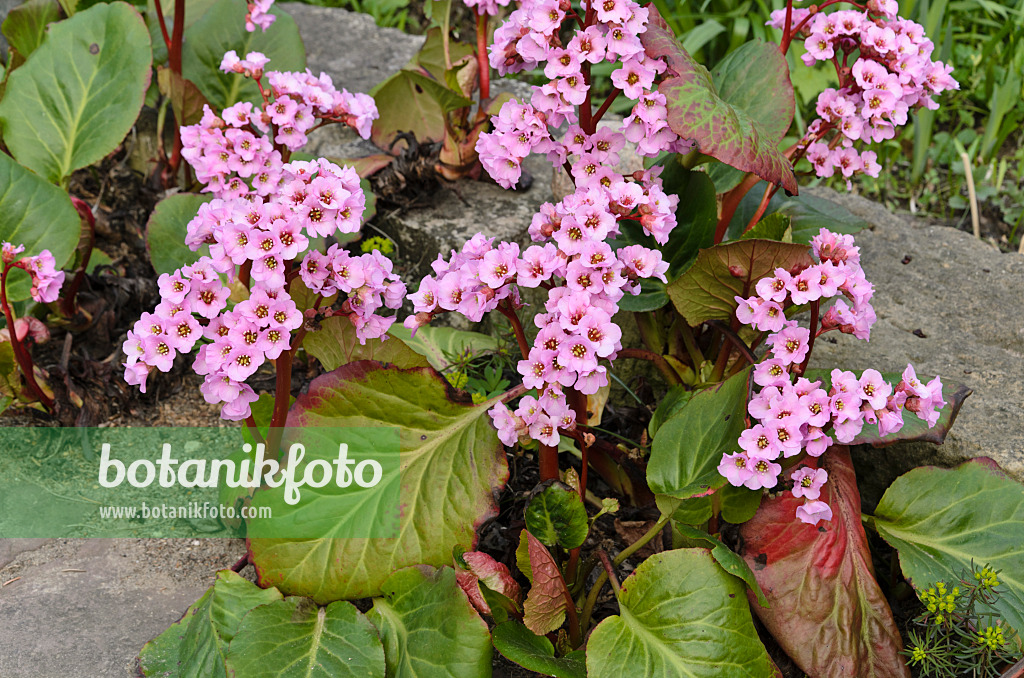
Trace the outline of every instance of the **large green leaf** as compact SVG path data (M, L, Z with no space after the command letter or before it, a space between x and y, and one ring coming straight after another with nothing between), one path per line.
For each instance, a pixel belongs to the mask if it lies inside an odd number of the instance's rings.
M24 58L29 57L43 41L48 24L57 21L61 18L60 7L56 0L29 0L10 11L2 25L2 33L7 39L11 47L15 50Z
M514 621L507 621L496 625L491 633L494 646L501 654L511 661L531 671L556 678L586 678L585 653L580 650L569 653L562 657L555 657L554 645L545 637L536 635L522 624Z
M716 319L731 322L738 304L733 297L746 297L753 294L754 286L761 278L772 274L775 268L780 267L789 270L801 269L813 264L808 247L804 245L754 239L721 244L700 251L693 265L668 287L668 293L676 308L691 326L696 326L707 320Z
M414 337L407 328L396 324L391 327L389 334L400 339L413 350L426 357L432 367L442 371L452 364L454 358L468 353L477 354L497 351L498 341L489 335L446 327L427 326L419 328Z
M777 145L783 139L791 124L795 110L795 102L793 86L790 80L788 63L777 44L754 39L740 46L718 62L710 72L714 86L722 100L745 111L753 120L758 122Z
M744 583L721 570L707 549L681 549L656 554L645 561L623 582L618 598L620 613L604 619L591 635L587 647L587 667L590 678L621 678L625 676L643 675L647 678L749 677L764 678L775 675L768 653L758 639L744 591Z
M865 423L862 429L849 445L869 444L877 448L885 447L899 442L912 441L922 441L937 444L943 443L965 400L973 391L962 384L948 383L943 385L943 394L946 404L941 410L935 426L929 428L926 422L909 411L903 411L904 426L898 431L884 436L879 436L877 424ZM814 369L806 371L805 376L812 381L821 380L823 389L827 391L831 390L831 377L830 370ZM882 372L883 378L895 387L900 382L902 375L896 372ZM931 377L917 377L924 383L931 381Z
M147 224L146 235L146 244L153 267L158 274L170 273L181 267L195 262L202 256L209 254L208 246L203 244L198 251L192 251L185 243L188 223L196 216L200 206L210 200L211 196L192 193L178 193L167 197L157 204Z
M742 553L771 605L768 610L755 605L755 612L789 656L807 675L834 678L910 678L901 652L901 637L887 602L875 579L871 556L861 519L860 497L848 447L833 447L820 458L807 458L803 464L812 467L819 465L829 474L820 498L833 510L833 519L814 525L799 521L794 514L804 501L788 492L764 499L756 516L741 527Z
M372 123L371 140L380 148L390 151L398 132L412 133L418 142L442 141L445 133L445 121L444 110L438 100L422 87L411 70L400 70L373 88L370 93L376 101L380 117Z
M694 394L694 391L682 385L677 385L669 388L659 403L652 416L648 426L648 433L653 438L665 421L669 420L683 408Z
M849 234L856 233L868 227L868 223L837 203L827 199L809 195L792 196L783 201L777 212L790 217L793 231L793 241L797 243L810 243L811 239L819 234L821 227L836 233Z
M266 69L281 71L301 71L305 69L305 49L294 20L279 7L275 6L270 12L278 17L267 31L258 30L251 33L245 30L244 23L247 7L245 0L218 0L191 28L182 50L182 64L183 76L194 83L215 109L222 109L241 101L249 101L262 106L262 97L254 80L235 73L224 73L219 70L225 52L233 50L243 59L248 52L261 52L271 60Z
M525 511L525 520L527 529L544 544L550 546L559 545L566 549L573 549L582 545L589 531L588 516L578 493L558 482L547 486L531 499Z
M54 255L58 267L65 265L73 256L81 237L81 220L66 192L24 168L4 153L0 152L0 241L25 246L25 255L36 255L46 248ZM29 298L30 277L19 269L11 272L8 281L8 297L12 302Z
M885 493L875 513L875 524L882 537L898 550L903 573L918 590L940 581L954 582L974 565L979 567L987 565L1002 572L998 575L1001 593L995 606L1004 619L1020 634L1024 634L1024 488L1002 473L991 459L977 459L965 463L954 469L927 467L915 469L898 478Z
M356 607L347 601L337 601L322 609L307 598L289 597L252 610L245 616L228 651L227 664L229 675L240 678L246 676L265 678L385 678L384 651L376 629Z
M457 583L454 570L446 567L435 570L425 567L410 567L394 573L383 586L383 597L375 599L368 616L378 629L384 644L388 678L488 678L491 674L492 649L487 625L472 607Z
M42 43L22 67L11 73L0 107L0 123L5 141L17 161L54 183L61 183L75 170L98 161L115 149L131 128L142 106L151 75L150 38L141 17L132 7L122 2L97 5L51 27Z
M689 545L710 549L712 556L724 570L743 581L761 606L768 607L768 602L747 562L737 553L730 549L716 537L704 531L690 525L682 524L675 524L672 531L693 543Z
M698 150L741 170L754 173L767 181L781 185L792 195L799 191L791 163L778 148L779 138L775 136L781 121L768 129L757 118L770 115L773 109L776 117L789 122L793 113L792 89L789 85L787 105L772 108L785 97L785 92L773 93L772 89L781 81L790 82L785 60L773 57L756 64L762 79L757 89L736 90L733 96L746 102L758 98L767 99L764 111L758 106L756 116L726 99L717 91L710 73L684 50L655 8L650 7L650 23L641 38L648 56L667 60L669 71L657 90L667 98L669 125L680 137L696 141ZM771 74L767 81L763 80L765 72Z
M717 470L723 454L738 451L737 443L740 433L746 428L745 417L750 370L747 369L720 384L695 394L681 410L661 426L653 440L647 471L648 484L653 492L683 499L708 495L725 484L725 479Z
M453 547L471 550L476 541L475 526L495 513L493 495L507 481L508 471L502 446L486 412L492 404L473 405L453 400L454 390L431 368L406 369L386 368L373 361L355 361L313 381L307 392L299 397L289 413L287 427L398 427L401 431L401 473L384 478L383 483L400 483L401 517L397 539L332 539L328 537L296 540L250 538L249 547L263 585L275 585L289 594L306 595L319 602L376 595L392 571L414 564L444 564L450 562ZM339 523L335 532L344 534L346 527Z
M359 360L372 360L393 365L400 368L426 367L428 363L425 357L414 351L399 339L394 337L385 337L384 342L380 339L370 339L361 345L356 335L355 329L348 317L336 316L320 321L319 329L306 333L303 345L307 352L318 359L326 370L333 370L346 364Z
M139 655L144 676L161 676L168 675L185 677L198 676L213 677L226 676L224 661L228 651L228 645L235 636L243 617L254 608L281 600L282 596L276 589L261 589L231 570L218 571L216 583L203 597L187 610L183 618L145 646Z

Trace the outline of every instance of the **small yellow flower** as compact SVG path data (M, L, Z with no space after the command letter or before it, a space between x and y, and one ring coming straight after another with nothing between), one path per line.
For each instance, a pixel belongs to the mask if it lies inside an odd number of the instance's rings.
M1004 644L1004 639L1002 627L994 627L990 626L985 628L982 632L978 634L978 640L982 645L986 645L990 650L994 651Z

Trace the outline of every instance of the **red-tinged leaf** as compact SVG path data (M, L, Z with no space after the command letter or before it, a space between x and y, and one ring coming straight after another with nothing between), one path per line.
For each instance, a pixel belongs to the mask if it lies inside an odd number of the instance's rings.
M469 551L462 554L462 559L469 569L457 571L457 581L475 608L483 614L491 615L491 609L480 587L481 583L492 591L512 601L517 605L521 604L522 596L521 589L506 566L484 552Z
M565 620L568 592L558 567L551 554L543 544L526 530L521 533L521 549L524 539L530 566L528 575L532 584L524 605L524 624L535 634L544 635L560 628Z
M720 244L700 251L694 264L682 275L667 287L668 294L676 308L692 327L711 319L731 321L738 305L734 296L746 297L753 294L754 284L761 278L772 274L775 268L780 267L790 271L801 270L813 264L808 245L753 239Z
M788 493L764 500L756 516L741 527L742 552L772 607L766 609L754 604L754 610L790 657L809 675L831 678L909 678L910 674L900 653L902 642L887 602L875 579L869 550L861 519L860 499L848 447L836 445L818 460L808 459L805 465L822 467L830 474L821 496L834 512L832 520L813 526L797 520L795 510L804 502Z
M695 140L699 151L743 171L752 172L769 182L780 185L793 195L799 192L792 164L778 148L777 126L769 130L742 107L730 103L719 94L710 73L684 50L653 5L647 30L640 36L647 54L655 58L664 58L668 64L668 73L657 89L667 98L669 126L682 138ZM770 72L773 65L785 66L785 61L773 59L764 63ZM746 95L752 98L759 96L748 89ZM764 87L771 89L770 77ZM778 117L785 117L785 110L781 110Z
M162 94L170 99L175 118L179 126L193 125L199 123L204 113L204 107L208 102L199 89L192 81L188 80L164 67L160 67L157 72L159 89Z
M379 153L359 158L345 158L333 159L331 160L340 166L351 166L357 173L360 178L367 178L383 169L392 163L395 158L389 154Z

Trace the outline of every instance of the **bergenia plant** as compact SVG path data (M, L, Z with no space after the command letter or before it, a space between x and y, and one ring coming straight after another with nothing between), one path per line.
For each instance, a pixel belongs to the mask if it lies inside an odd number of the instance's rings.
M271 426L375 426L401 429L402 474L397 538L389 539L268 539L250 534L240 567L253 563L261 586L290 596L270 603L238 603L243 625L213 662L232 674L285 672L291 661L270 619L289 620L307 660L370 666L369 675L414 675L409 666L440 667L446 675L489 676L493 649L530 670L564 676L675 675L694 666L693 675L777 675L752 620L752 610L787 654L809 675L851 675L849 665L869 656L870 669L908 677L898 631L874 573L863 522L896 547L911 581L936 581L931 563L957 554L916 558L919 543L933 543L925 507L904 490L886 492L874 517L862 512L848 444L943 436L966 393L906 369L900 374L810 367L815 338L832 331L866 341L877 316L849 223L802 223L783 211L762 219L778 186L797 192L793 161L827 152L819 167L872 174L876 158L854 144L880 140L953 82L916 25L898 18L892 2L853 4L855 12L825 14L832 0L804 10L791 6L772 18L783 30L782 47L755 45L793 97L783 53L806 31L811 59L835 62L841 87L822 96L821 120L788 152L779 149L793 112L770 133L680 47L655 11L630 0L522 0L495 31L488 65L502 75L538 70L548 79L526 100L507 100L474 144L485 171L506 189L519 184L528 155L542 153L574 186L557 202L543 204L529 226L530 245L499 241L482 231L435 262L410 295L387 258L375 250L359 255L317 240L359 230L364 201L355 172L324 160L292 160L317 126L338 121L368 136L377 110L368 98L337 90L325 75L269 71L263 54L225 54L222 69L258 83L262 104L239 103L183 130L183 155L213 198L188 225L187 244L210 254L160 279L162 304L139 321L126 343L127 379L144 387L152 370L169 370L176 355L199 348L192 367L205 378L202 394L259 437L252 374L272 360L277 374ZM510 322L520 354L511 383L479 402L442 377L412 347L447 313L477 322L496 311ZM638 442L593 426L590 410L624 359L649 360L667 384ZM524 530L479 544L508 475L505 446L537 449L540 483L525 497ZM589 538L599 516L619 510L619 500L594 494L614 491L647 519L640 535L613 557ZM170 650L187 666L199 652L174 627L142 653L143 674L158 675ZM771 184L740 239L724 242L739 200L763 177ZM980 464L968 464L940 480L995 492L1010 491ZM747 174L718 203L712 173L697 167L716 158ZM327 372L293 395L291 364L300 347ZM640 563L620 587L617 567L660 540L664 549ZM623 311L634 312L645 349L623 345ZM211 596L240 602L229 590L254 586L223 572ZM619 152L631 143L649 168L619 172ZM611 92L601 102L594 99L596 65L611 66ZM403 322L413 341L387 337L396 314L406 300L413 310ZM627 118L612 123L603 118L619 96L634 102ZM331 523L320 507L299 507L288 517L298 523L314 518ZM470 2L484 27L502 3ZM916 470L896 482L919 487L940 481ZM374 598L368 614L337 601ZM361 633L330 632L345 614ZM605 583L610 583L619 614L601 602ZM212 606L199 603L189 613L204 624ZM252 647L276 648L254 666ZM745 97L759 81L744 67ZM592 466L608 484L587 482Z

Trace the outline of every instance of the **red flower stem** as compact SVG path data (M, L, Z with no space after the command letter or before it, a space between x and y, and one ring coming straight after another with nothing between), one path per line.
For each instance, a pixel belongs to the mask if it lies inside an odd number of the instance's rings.
M714 243L718 244L723 241L729 225L740 203L747 192L761 180L756 174L749 173L743 181L736 187L727 193L723 197L721 214L716 229Z
M515 311L502 302L498 307L499 311L508 318L512 326L519 347L523 358L525 359L528 357L530 350L520 319Z
M792 33L792 18L793 0L787 0L785 24L782 41L780 48L783 55L787 53L789 45L791 41Z
M680 377L671 367L664 357L652 351L638 348L623 348L618 353L618 358L629 358L645 360L652 362L666 378L670 385L677 385L682 383ZM699 365L695 366L699 369Z
M797 376L802 376L806 370L813 350L815 339L818 333L819 313L819 300L811 301L810 337L808 345L808 350L804 360L796 370Z
M576 416L577 426L585 426L589 425L588 408L588 397L574 388L570 388L567 394L567 399ZM581 501L585 501L588 473L589 458L588 447L585 442L583 434L577 431L576 439L580 446L582 463L581 468L579 493Z
M605 100L594 116L593 122L596 128L597 123L601 120L603 116L611 105L621 92L621 89L615 89Z
M268 433L267 453L279 454L281 441L290 403L292 369L294 350L290 349L281 353L276 362L276 383L273 415ZM291 262L285 262L285 275L290 272Z
M185 0L175 0L175 7L174 20L171 38L168 47L168 65L172 73L182 77L182 50L185 14ZM184 124L184 120L175 120L173 154L168 160L166 181L173 184L176 179L181 160L183 145L179 128ZM166 41L166 28L162 11L157 5L157 11Z
M598 550L597 554L603 566L608 578L608 580L617 598L618 597L620 589L619 583L615 574L614 567L607 554L602 550Z
M162 6L161 0L154 0L155 8L164 42L169 52L171 45L171 38L168 32Z
M476 28L477 30L477 49L478 73L480 92L480 101L483 102L490 98L490 91L489 62L487 53L488 29L488 15L481 11L477 16Z
M556 447L540 444L538 464L540 480L543 482L549 480L557 480L559 476L558 451Z
M259 430L254 418L252 414L244 421L254 439L258 443L266 443L262 435Z
M95 218L89 205L84 200L72 195L70 199L88 230L88 246L82 256L81 262L75 273L74 277L60 300L60 309L62 314L69 319L76 313L76 297L86 273L91 255L95 242Z
M763 215L771 199L777 190L777 186L773 184L768 184L758 208L755 212L745 228L744 233L748 232L756 225Z
M5 317L13 353L31 391L40 402L48 411L52 411L54 404L53 399L46 395L35 379L33 362L28 352L17 336L14 313L9 304L6 291L6 285L7 277L12 265L7 263L0 277L0 301Z

